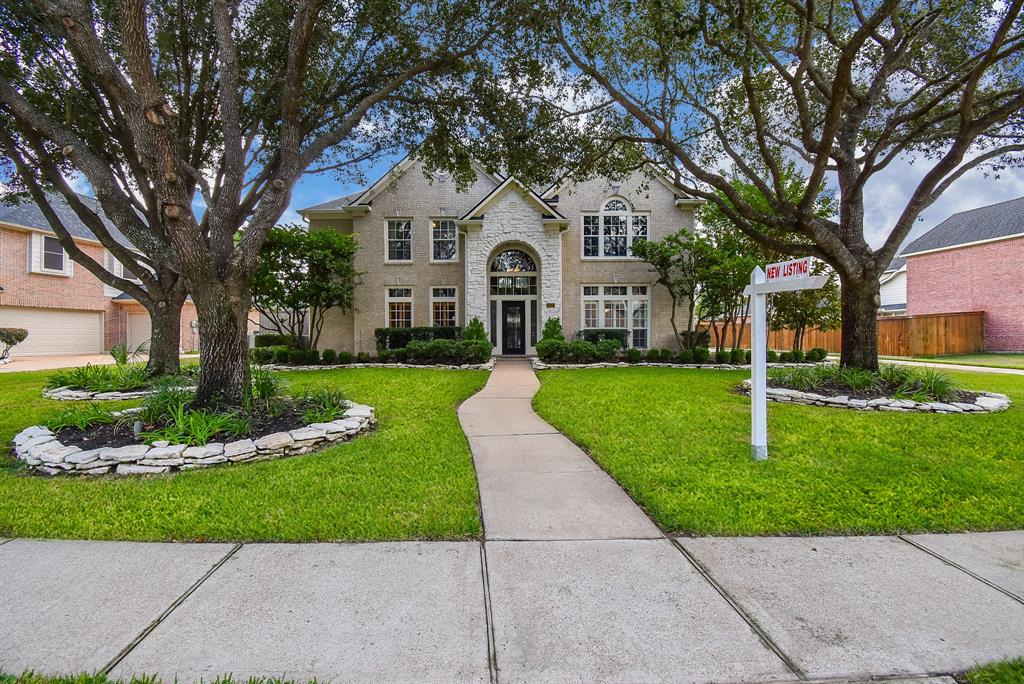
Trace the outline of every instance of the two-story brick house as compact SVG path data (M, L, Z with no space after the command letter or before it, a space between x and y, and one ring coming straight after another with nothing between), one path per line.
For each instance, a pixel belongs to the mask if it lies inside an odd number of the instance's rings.
M427 179L419 162L406 158L366 190L299 211L313 230L337 230L355 235L359 245L355 266L362 274L350 312L328 312L320 347L357 352L375 350L374 329L390 326L463 325L478 317L489 331L496 354L532 354L546 319L560 317L568 337L583 328L628 329L630 345L641 348L676 347L670 324L671 301L664 288L656 287L650 266L631 255L631 244L693 227L694 211L701 201L681 194L655 172L639 172L621 181L598 179L555 187L539 193L512 178L497 177L478 167L475 181L461 193L452 180L442 175Z
M38 207L32 201L16 205L0 204L0 288L0 327L19 327L29 330L28 338L12 350L12 358L24 356L101 353L119 344L137 347L149 341L151 328L149 314L137 301L102 282L86 269L74 263L63 249ZM97 240L61 197L52 195L49 202L83 251L112 271L125 274L119 263ZM196 319L194 306L188 300L182 309L181 332L181 349L189 352L198 348L198 333L193 323ZM130 242L108 221L107 228L118 241L130 247ZM97 202L92 198L81 196L82 201L97 209Z

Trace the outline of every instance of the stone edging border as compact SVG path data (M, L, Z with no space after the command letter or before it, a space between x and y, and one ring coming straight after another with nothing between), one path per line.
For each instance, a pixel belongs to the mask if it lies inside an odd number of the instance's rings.
M767 387L767 399L771 401L860 410L876 410L898 412L915 412L948 414L959 413L990 413L1006 410L1012 402L1006 395L988 392L978 392L975 403L955 402L917 402L908 399L878 398L869 400L861 399L850 399L847 395L831 396L785 388ZM743 391L749 394L751 379L745 379L742 383Z
M737 370L751 369L749 364L738 365L713 363L693 364L664 363L642 362L638 363L618 362L600 362L589 364L551 364L540 361L536 356L531 358L534 370L550 370L606 368L654 367L663 368L688 369ZM816 364L804 363L799 364L793 363L768 363L768 367L776 368L795 367L808 367Z
M373 407L347 401L348 407L343 418L326 423L315 423L288 431L268 434L254 440L249 438L226 443L212 442L202 446L173 445L166 442L157 442L152 445L136 444L119 447L105 447L84 451L78 446L64 446L48 428L38 425L27 428L16 435L13 440L15 455L35 471L47 475L73 474L102 475L112 471L121 475L144 475L174 472L214 466L219 464L269 460L311 452L327 444L350 439L371 429L376 423ZM140 409L128 409L118 414L130 415Z
M373 368L400 368L456 370L493 370L494 364L494 358L483 364L469 364L457 365L435 364L388 363L376 362L326 365L322 364L312 365L284 365L272 364L260 365L265 369L275 371L298 371Z
M43 390L42 394L44 398L59 401L117 400L128 400L141 398L153 393L153 389L147 389L122 392L117 391L103 392L73 389L69 386L54 388L48 388Z

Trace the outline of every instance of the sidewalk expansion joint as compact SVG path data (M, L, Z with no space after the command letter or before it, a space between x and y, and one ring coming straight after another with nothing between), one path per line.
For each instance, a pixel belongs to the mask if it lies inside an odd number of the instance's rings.
M966 568L919 543L914 541L903 535L895 535L901 540L926 553L948 565L966 574L1000 592L1015 601L1024 605L1024 598L1023 598Z
M491 684L498 684L498 668L491 595L489 583L489 571L486 550L486 543L481 540L480 545L481 575L482 579L486 629L489 674Z
M741 606L696 558L690 553L675 539L669 539L670 542L711 585L756 634L765 646L775 653L790 670L802 681L807 681L807 675L800 668L771 638L765 629L751 616Z
M244 545L240 543L235 543L232 548L171 604L153 621L145 628L123 649L117 654L99 671L99 675L107 675L126 657L179 606Z

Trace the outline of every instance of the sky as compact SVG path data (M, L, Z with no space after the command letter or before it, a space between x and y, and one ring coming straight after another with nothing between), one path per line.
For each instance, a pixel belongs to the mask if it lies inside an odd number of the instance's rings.
M984 172L975 170L966 174L955 183L933 204L924 211L912 230L907 242L923 234L952 214L1024 196L1024 169L1017 168L1001 172L1000 177L985 176ZM930 167L928 163L912 163L908 160L899 160L873 178L866 187L865 233L872 247L879 248L898 218L915 186ZM360 185L339 183L328 174L303 177L294 189L290 207L282 219L282 223L302 223L297 210L333 199L361 189ZM404 155L399 154L368 165L363 169L368 185L376 180Z

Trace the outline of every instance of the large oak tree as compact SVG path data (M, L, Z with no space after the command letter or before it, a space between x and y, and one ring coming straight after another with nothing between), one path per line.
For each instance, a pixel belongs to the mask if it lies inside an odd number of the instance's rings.
M63 191L72 170L87 180L106 215L146 256L184 278L197 309L202 360L195 403L240 403L249 385L246 331L251 302L250 284L266 234L288 207L295 184L304 173L329 172L347 179L359 178L360 163L411 147L433 168L447 168L461 184L469 179L474 141L493 126L506 128L493 137L493 148L521 150L525 122L544 121L533 103L519 94L540 88L547 77L520 20L531 5L513 0L363 0L31 0L11 11L28 30L9 32L0 70L0 109L9 122L4 128L8 141L41 171L41 180ZM69 92L64 109L37 101L39 60L58 65L47 73Z
M881 0L605 0L594 2L561 0L548 16L551 34L570 64L609 100L602 113L608 139L643 150L651 161L669 170L678 189L713 202L737 228L769 248L794 256L814 255L837 270L842 284L842 364L877 369L876 313L879 303L879 278L922 213L961 176L980 167L996 173L1009 164L1020 165L1024 148L1024 29L1021 0L956 0L948 2ZM921 172L893 224L885 227L882 245L870 246L864 230L867 183L879 183L910 159ZM826 218L815 213L816 198L823 184L836 190L838 214ZM804 191L792 197L785 182L788 165L796 163L802 174ZM737 181L756 187L769 206L755 206L737 190Z

